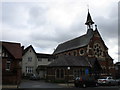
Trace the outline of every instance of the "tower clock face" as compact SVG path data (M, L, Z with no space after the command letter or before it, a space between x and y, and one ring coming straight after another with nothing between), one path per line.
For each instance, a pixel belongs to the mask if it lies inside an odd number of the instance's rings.
M93 45L94 55L97 57L103 56L103 52L102 48L99 43L96 43Z

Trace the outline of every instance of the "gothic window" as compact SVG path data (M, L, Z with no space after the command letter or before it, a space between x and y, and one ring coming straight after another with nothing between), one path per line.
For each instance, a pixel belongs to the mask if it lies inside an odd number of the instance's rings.
M56 78L64 78L64 70L62 69L57 69L56 72Z
M59 78L59 72L60 72L58 68L56 72L56 77Z
M71 53L68 54L71 55Z
M74 56L78 55L77 54L75 50L74 52Z
M103 56L103 52L101 47L99 43L95 43L93 47L94 55L97 57Z
M79 53L80 55L84 55L84 49L80 49Z
M64 71L65 70L61 69L61 78L64 78Z

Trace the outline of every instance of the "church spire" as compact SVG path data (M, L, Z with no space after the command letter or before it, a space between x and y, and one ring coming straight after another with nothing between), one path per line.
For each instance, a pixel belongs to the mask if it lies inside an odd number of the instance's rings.
M87 25L88 30L89 29L93 29L92 23L93 25L94 23L92 20L91 16L89 12L89 8L88 10L88 12L87 19L85 25Z

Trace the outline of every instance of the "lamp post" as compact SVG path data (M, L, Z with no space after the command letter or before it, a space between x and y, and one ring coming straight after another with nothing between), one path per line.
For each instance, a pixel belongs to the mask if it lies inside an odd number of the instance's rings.
M68 73L68 81L67 79L68 82L69 83L69 73L70 67L67 67ZM70 85L68 83L68 86Z

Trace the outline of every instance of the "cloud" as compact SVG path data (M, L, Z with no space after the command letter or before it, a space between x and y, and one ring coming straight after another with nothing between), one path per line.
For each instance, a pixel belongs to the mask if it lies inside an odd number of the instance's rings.
M118 28L117 19L118 21L117 12L117 0L112 1L112 0L101 0L100 3L96 0L91 1L93 2L87 0L83 1L79 0L48 0L40 0L40 2L18 2L6 2L2 3L2 36L3 34L2 40L21 42L26 47L31 44L35 47L36 52L52 53L55 47L56 49L57 45L61 43L85 34L87 30L86 29L85 23L87 15L87 4L89 4L89 7L92 18L94 22L98 25L98 29L105 43L109 48L109 53L117 62L117 50L118 44L117 46L118 34Z

